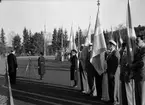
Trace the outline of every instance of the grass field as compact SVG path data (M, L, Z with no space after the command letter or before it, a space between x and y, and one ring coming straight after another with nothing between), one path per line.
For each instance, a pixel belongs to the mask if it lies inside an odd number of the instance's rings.
M45 57L46 61L46 72L42 81L39 78L37 66L37 62L38 56L24 56L22 57L17 57L18 65L17 77L17 81L16 85L12 85L12 91L15 105L104 105L106 104L100 101L95 98L88 96L90 95L85 95L80 92L79 93L80 87L80 79L78 82L78 87L76 88L72 88L70 85L70 64L68 61L64 61L64 62L54 60L54 57ZM29 61L29 58L31 58L31 65L28 71L26 71L26 68ZM4 78L2 79L1 77L0 82L1 83L0 85L3 85L5 82ZM4 62L0 62L0 64L4 64ZM0 89L1 90L0 92L1 94L2 89ZM4 92L7 93L7 91ZM79 76L79 71L78 74Z
M46 73L45 73L43 81L47 83L51 83L56 84L68 86L70 85L70 62L66 61L62 62L60 61L56 61L53 56L49 56L45 57L46 62L45 63L45 65ZM17 73L17 77L31 79L36 79L38 80L40 78L38 74L38 61L37 63L38 56L26 56L24 57L17 57L18 67ZM31 57L31 64L28 69L26 69L29 62L29 60Z
M21 70L21 68L26 68L29 62L31 62L31 66L35 67L33 68L38 68L38 63L37 59L38 61L38 56L27 56L23 57L17 57L18 66ZM53 56L49 56L45 57L46 62L45 63L46 71L48 68L49 67L54 67L54 65L57 69L57 67L62 69L65 70L67 69L65 68L69 68L70 64L68 61L60 62L62 61L56 61Z

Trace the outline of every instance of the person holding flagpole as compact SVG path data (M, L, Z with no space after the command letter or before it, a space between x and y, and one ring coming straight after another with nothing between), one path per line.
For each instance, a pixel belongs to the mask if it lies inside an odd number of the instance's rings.
M82 45L81 44L80 50L78 54L79 64L79 70L80 74L79 72L80 76L80 80L81 92L85 91L84 90L83 83L83 68L81 62L81 57L82 51L84 46Z
M82 65L78 67L82 67L82 74L81 72L82 77L83 89L82 93L87 94L91 93L90 92L90 89L88 84L88 80L87 67L87 60L88 50L89 46L84 46L81 53L80 54L80 65Z
M135 31L132 24L131 11L130 4L129 0L127 2L127 14L126 18L127 16L126 20L127 34L126 38L127 40L126 44L127 42L127 55L128 69L130 72L129 78L129 82L127 83L125 83L126 90L127 94L127 97L128 105L136 105L135 98L138 98L136 97L135 96L135 82L133 78L131 78L132 72L130 67L134 61L135 54L136 50L136 36Z
M114 40L110 40L109 43L109 51L106 59L107 61L107 67L108 81L109 94L110 102L113 103L114 103L115 99L114 101L114 94L115 80L115 75L119 62L119 58L118 57L119 53L116 49L116 45L117 45L115 41Z
M133 72L133 76L131 76L135 81L135 97L136 105L145 105L145 42L143 41L143 37L141 36L136 39L137 46L136 51L134 55L134 59L131 65L128 66L130 66L130 70Z
M119 75L120 81L120 104L123 105L127 105L127 94L125 84L128 83L128 75L127 75L129 72L127 65L128 64L127 59L127 46L125 42L124 42L121 47L120 52L119 50L120 54L120 66L119 64L120 68L120 77Z
M100 1L98 0L98 10L96 18L96 22L94 32L93 44L92 47L93 47L92 50L91 57L90 61L94 68L95 73L96 73L93 79L94 79L93 88L93 94L97 96L97 97L101 99L102 95L102 75L105 71L106 70L106 66L104 62L105 61L105 57L103 57L103 60L101 57L103 54L107 49L106 42L104 36L104 35L101 24L100 12L99 8L100 4Z
M93 71L94 71L93 65L92 65L90 61L92 49L92 45L91 43L88 47L87 53L86 56L86 63L85 61L86 65L86 68L85 66L87 74L88 82L90 93L91 95L96 96L96 95L97 94L93 95L93 88L94 80L94 76L95 76Z

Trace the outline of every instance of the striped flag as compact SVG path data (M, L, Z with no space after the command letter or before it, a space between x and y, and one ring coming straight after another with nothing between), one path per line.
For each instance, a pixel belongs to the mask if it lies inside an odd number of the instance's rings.
M136 36L135 31L132 25L132 22L131 13L129 0L128 0L127 9L127 18L126 22L127 30L127 44L128 42L127 46L128 58L129 65L133 60L133 58L135 47L135 42Z
M7 63L4 57L1 57L0 62L1 69L0 67L1 71L1 75L5 75L5 77L1 77L0 86L1 84L0 89L0 105L14 105L14 103L12 93L10 82L9 76L7 68ZM3 74L2 72L3 70Z
M98 13L97 15L95 27L94 32L94 39L93 46L92 55L90 61L98 73L99 74L101 75L104 71L104 67L106 69L104 64L104 60L106 59L101 59L101 56L103 53L104 52L107 50L106 44L103 32L100 21L100 13L98 8Z

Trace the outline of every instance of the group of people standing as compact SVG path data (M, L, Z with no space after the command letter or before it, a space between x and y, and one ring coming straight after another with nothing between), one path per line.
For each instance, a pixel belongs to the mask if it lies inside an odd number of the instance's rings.
M74 84L71 86L77 87L78 84L77 79L78 74L77 73L79 69L80 74L81 92L85 94L90 94L91 96L95 96L99 99L116 105L145 105L145 98L144 100L145 94L145 81L144 83L145 77L145 65L144 67L145 61L145 42L144 42L142 37L137 37L135 41L136 43L134 47L135 47L133 58L133 62L129 63L128 61L127 44L124 42L119 50L117 47L117 43L113 40L110 40L108 46L107 45L108 50L104 52L104 65L106 65L106 69L104 71L101 75L97 72L93 66L90 61L92 50L92 44L91 44L87 46L81 46L80 51L77 55L77 51L73 49L71 53L70 61L71 63L71 68L70 73L71 81L74 81ZM79 65L78 63L79 60Z
M8 54L7 59L8 71L10 79L10 83L12 84L16 84L16 76L18 67L17 60L15 53L15 51L13 50ZM45 59L42 52L40 52L40 56L38 58L38 73L40 76L40 80L42 80L44 76L45 72ZM29 63L31 63L31 59L29 59Z

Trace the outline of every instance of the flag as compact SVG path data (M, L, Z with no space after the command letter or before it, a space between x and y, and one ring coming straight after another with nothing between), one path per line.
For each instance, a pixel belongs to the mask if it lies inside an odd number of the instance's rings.
M114 40L113 30L112 29L112 25L111 28L111 33L110 40Z
M87 34L85 41L85 44L83 45L88 46L91 42L91 38L90 29L91 23L89 23Z
M90 61L98 73L99 74L101 75L104 71L104 69L106 69L105 65L104 64L104 60L106 59L101 59L101 57L104 51L105 52L107 49L106 44L103 32L100 21L100 13L98 8L98 12L95 26L94 33L94 39L93 46L92 55Z
M128 0L127 9L127 17L126 21L127 33L127 47L128 61L129 65L133 60L133 57L135 49L135 41L136 37L134 27L133 29L132 22L131 13L129 0Z
M7 68L7 63L4 57L1 57L0 62L1 67L0 70L1 68L0 72L1 70L1 75L5 75L0 77L1 78L0 81L1 79L0 83L1 87L0 85L0 105L14 105L14 103L12 93L11 87L10 83L9 76Z
M75 42L75 38L73 30L73 27L71 25L71 29L69 42L69 48L68 49L70 53L72 49L75 49L77 51L76 45Z
M131 64L134 59L133 60L134 56L135 48L136 44L135 46L136 43L135 42L136 37L134 29L132 25L131 13L129 0L128 0L127 9L127 17L126 21L127 31L127 53L128 57L127 55L128 59L127 57L128 63L129 64ZM130 99L129 104L133 105L137 104L135 102L135 88L134 81L132 78L132 82L131 80L130 84L128 84L128 89L127 87L128 91L127 91L129 95L130 93L130 98L129 96Z
M120 29L119 32L119 41L122 46L123 40L121 36Z

